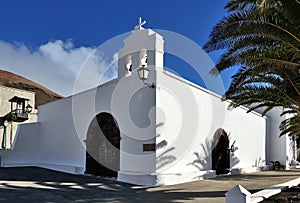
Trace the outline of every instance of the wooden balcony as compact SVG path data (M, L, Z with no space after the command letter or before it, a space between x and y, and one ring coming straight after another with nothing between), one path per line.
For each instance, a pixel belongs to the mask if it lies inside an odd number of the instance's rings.
M15 110L11 112L13 116L13 121L16 122L23 122L29 119L28 115L29 114L23 111Z

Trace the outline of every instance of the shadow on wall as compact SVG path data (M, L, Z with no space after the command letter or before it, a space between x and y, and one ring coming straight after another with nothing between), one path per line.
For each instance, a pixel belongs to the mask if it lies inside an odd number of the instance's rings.
M212 165L212 153L217 143L213 143L213 141L207 138L206 138L204 142L201 146L200 151L196 152L194 152L195 158L192 162L187 164L187 166L192 166L196 167L199 171L211 170L215 170ZM229 170L229 167L232 168L237 165L240 161L240 160L235 154L235 153L238 149L238 147L234 145L236 141L233 141L230 148L229 149L230 137L230 133L228 136L229 141L228 146L226 145L227 151L228 149L228 154L227 158L230 163L227 167ZM217 142L219 142L219 139L217 139Z
M235 146L236 140L234 140L231 145L230 150L230 155L229 153L230 159L230 168L234 168L240 161L240 160L235 154L235 152L240 148L237 146ZM230 143L231 143L231 141L230 132L229 135L228 135Z
M157 168L158 170L165 167L170 164L174 162L176 159L176 157L172 155L170 155L170 152L174 150L176 148L174 147L170 147L172 148L168 149L160 155L157 158ZM164 142L163 143L167 141L163 141L160 143Z
M240 161L240 159L236 156L235 156L234 152L231 152L230 155L230 168L234 168Z
M162 141L156 144L156 149L160 149L166 146L167 146L167 141L165 140Z
M300 137L298 137L294 135L293 136L289 136L289 155L290 159L289 162L290 164L293 160L295 161L299 161L299 149Z
M192 153L195 155L195 160L192 162L187 164L187 166L192 166L196 167L199 171L206 170L210 170L211 168L211 156L212 148L211 150L212 142L207 138L206 138L204 143L202 145L201 143L201 148L200 152L196 152Z
M260 157L257 159L256 160L254 166L255 167L257 167L264 166L266 163L267 162Z
M156 167L158 171L159 170L171 164L175 161L176 161L176 157L173 155L171 155L171 151L172 153L175 149L175 147L172 147L168 149L167 148L168 142L165 140L163 140L156 144L156 151L161 149L166 148L166 150L157 157ZM159 131L162 131L164 127L164 122L161 122L156 125L156 129ZM159 134L155 137L160 137L160 134Z

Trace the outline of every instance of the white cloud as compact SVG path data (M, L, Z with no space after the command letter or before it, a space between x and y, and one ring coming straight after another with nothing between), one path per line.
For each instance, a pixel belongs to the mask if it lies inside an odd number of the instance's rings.
M117 54L113 55L111 60L108 63L103 51L99 50L95 50L87 59L82 65L80 69L80 73L79 71L76 78L76 85L74 92L80 92L96 86L100 84L104 83L116 77L117 77Z
M55 40L39 46L36 50L31 51L23 44L18 43L13 44L8 42L0 41L0 69L6 70L17 74L43 85L56 92L65 96L71 95L73 92L74 84L78 74L81 69L83 64L91 66L91 68L84 67L85 70L88 70L86 74L86 81L79 90L82 90L94 87L99 84L101 78L101 83L109 80L117 75L117 71L116 67L111 68L104 74L105 70L111 65L112 61L107 61L104 55L97 55L97 60L86 60L92 53L94 58L96 48L92 47L75 47L74 43L70 40L65 41ZM117 58L114 55L114 60Z

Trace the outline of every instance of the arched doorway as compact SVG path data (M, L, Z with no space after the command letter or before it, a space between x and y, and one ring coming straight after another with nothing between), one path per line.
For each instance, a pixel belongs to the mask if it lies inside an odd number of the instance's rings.
M217 175L221 174L225 174L229 172L230 164L230 160L229 151L230 153L229 146L229 141L228 136L224 129L220 128L215 132L215 133L213 137L212 146L212 169L215 170Z
M85 173L88 174L99 175L113 177L117 177L117 171L119 170L120 160L120 131L116 121L111 114L107 113L99 113L91 122L87 133L86 146L86 162Z

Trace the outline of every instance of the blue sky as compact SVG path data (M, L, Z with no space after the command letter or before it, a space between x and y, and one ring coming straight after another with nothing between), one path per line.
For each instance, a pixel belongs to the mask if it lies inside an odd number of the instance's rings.
M227 1L223 0L190 0L186 1L164 0L140 1L136 0L122 1L107 1L93 0L81 1L77 0L71 1L45 0L41 1L35 0L19 1L12 0L0 2L0 68L16 73L40 83L53 90L65 96L71 94L70 89L61 85L71 85L79 65L92 50L106 41L121 34L131 31L136 24L140 15L147 21L146 28L161 29L178 33L192 40L201 46L208 40L210 32L215 24L226 14L224 7ZM232 71L227 71L221 75L227 89ZM193 75L183 69L180 74L196 83L197 82ZM209 54L214 62L220 57L220 52ZM170 61L170 65L177 64Z

